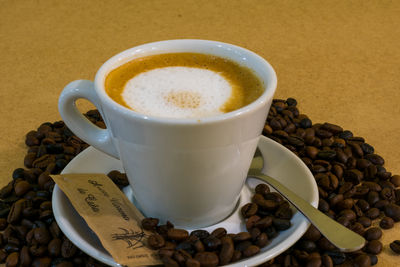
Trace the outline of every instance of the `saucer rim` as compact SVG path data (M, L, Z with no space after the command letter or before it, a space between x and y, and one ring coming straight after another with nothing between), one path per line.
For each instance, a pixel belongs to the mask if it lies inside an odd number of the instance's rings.
M52 205L55 219L63 233L79 248L84 252L96 259L110 266L122 266L114 261L110 254L104 256L104 252L93 246L89 243L77 233L69 222L59 211L59 205L62 200L60 200L63 196L72 205L57 185L55 185L52 196ZM295 243L302 237L309 227L310 223L304 216L302 221L301 219L294 233L292 233L291 238L285 240L272 249L264 251L252 257L227 265L225 265L230 267L253 266L260 264L280 254ZM315 180L311 172L305 164L293 153L285 147L274 141L261 135L258 145L264 142L268 143L268 146L276 146L277 149L283 149L286 155L295 159L306 172L309 179L313 187L309 203L316 208L318 207L319 196ZM78 161L85 160L86 157L92 153L104 153L90 146L74 158L73 161ZM70 168L66 168L71 164L72 160L62 172L62 174L71 172ZM265 254L269 252L266 256Z

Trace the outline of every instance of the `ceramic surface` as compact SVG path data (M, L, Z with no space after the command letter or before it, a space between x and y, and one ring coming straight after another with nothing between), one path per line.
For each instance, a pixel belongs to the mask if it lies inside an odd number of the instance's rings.
M261 137L258 147L263 154L265 162L263 172L271 176L279 179L283 184L316 207L318 206L318 195L317 186L312 174L301 160L291 152L282 146L267 138ZM86 253L100 261L111 266L119 266L102 246L99 240L75 210L62 191L56 186L53 193L53 209L56 220L64 234L78 247ZM287 230L282 232L275 238L255 256L229 265L233 267L254 266L262 263L280 254L292 245L304 234L310 224L300 212L295 211L292 220L292 226ZM121 162L91 147L89 147L72 160L64 170L63 173L107 173L112 170L118 170L123 171ZM245 225L243 220L240 215L240 207L250 201L252 190L260 181L253 178L248 178L244 187L241 192L240 198L237 206L234 212L228 217L222 221L212 226L203 229L210 231L219 227L225 227L229 232L234 233L245 231ZM124 189L125 194L131 199L132 192L129 186Z

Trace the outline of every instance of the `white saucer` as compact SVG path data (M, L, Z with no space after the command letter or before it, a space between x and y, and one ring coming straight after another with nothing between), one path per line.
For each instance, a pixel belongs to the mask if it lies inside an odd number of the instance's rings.
M303 162L289 150L277 143L265 137L261 137L258 146L264 157L264 173L279 179L283 184L296 193L315 207L318 207L318 192L316 183L312 174ZM56 186L53 192L52 201L54 216L59 226L66 236L78 247L87 254L100 261L111 266L120 266L112 258L108 252L104 249L99 240L76 211L68 199L60 189ZM296 242L305 232L310 224L300 212L295 211L292 220L292 226L287 230L282 232L275 238L255 256L234 263L227 266L233 267L255 266L275 257L284 251ZM112 170L116 170L123 171L121 162L91 147L89 147L73 159L64 169L62 173L107 173ZM224 227L231 233L237 233L245 230L245 225L243 220L240 215L240 207L249 202L252 194L252 190L261 181L251 178L247 180L246 185L242 190L240 199L236 209L230 216L221 222L210 227L203 229L210 231L219 227ZM131 199L131 191L129 187L125 187L123 192Z

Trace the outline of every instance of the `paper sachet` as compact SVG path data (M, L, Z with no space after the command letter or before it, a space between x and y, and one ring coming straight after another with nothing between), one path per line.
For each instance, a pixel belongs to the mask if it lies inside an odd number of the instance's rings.
M156 252L146 246L147 238L151 233L141 227L140 222L144 217L116 185L104 174L62 174L60 175L50 175L68 198L76 210L92 230L97 235L103 246L110 254L117 263L127 266L145 266L161 264Z

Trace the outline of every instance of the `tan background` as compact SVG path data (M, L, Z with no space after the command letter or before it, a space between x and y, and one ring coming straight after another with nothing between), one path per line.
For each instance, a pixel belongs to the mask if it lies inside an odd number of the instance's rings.
M42 122L59 120L60 116L57 110L57 99L63 87L69 82L76 79L92 79L100 65L116 53L136 45L153 41L177 38L197 38L224 41L248 48L266 58L274 67L278 75L277 98L295 97L298 101L300 110L316 122L329 122L338 124L365 138L385 160L387 169L396 175L400 172L400 1L273 1L259 0L237 1L228 0L208 1L195 0L187 1L168 0L116 1L106 1L0 0L0 185L4 185L11 177L12 170L21 166L26 149L24 143L25 132L38 127ZM396 266L400 256L394 256L388 248L388 243L395 239L400 239L400 223L394 229L384 232L385 251L379 256L379 266ZM84 110L89 107L83 103Z

